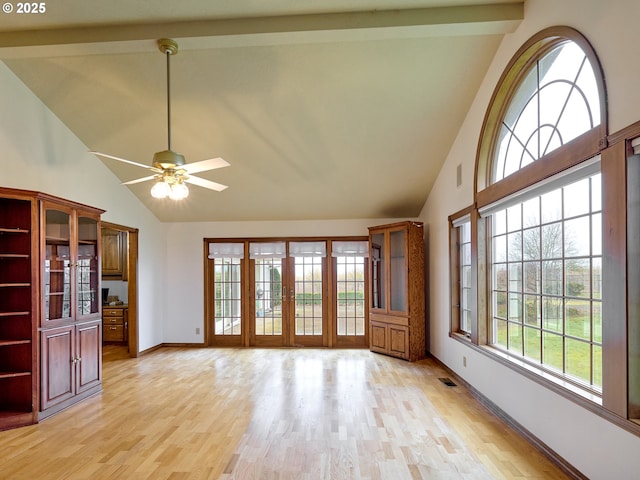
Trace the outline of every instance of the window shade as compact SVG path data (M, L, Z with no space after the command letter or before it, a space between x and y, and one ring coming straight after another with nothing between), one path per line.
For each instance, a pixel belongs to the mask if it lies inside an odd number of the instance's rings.
M208 258L212 259L217 258L233 258L244 259L244 243L209 243L209 253Z
M250 243L250 259L265 258L284 258L286 255L286 246L285 242L258 242L254 243Z
M368 241L332 241L332 257L368 257L369 253L369 246Z
M317 241L315 242L289 242L289 255L292 257L326 257L326 241Z

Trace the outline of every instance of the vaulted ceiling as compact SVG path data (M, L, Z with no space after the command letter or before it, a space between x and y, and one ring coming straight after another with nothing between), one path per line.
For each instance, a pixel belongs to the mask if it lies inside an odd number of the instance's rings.
M167 148L166 61L156 44L157 38L174 38L179 44L179 53L171 59L172 147L186 157L187 163L220 156L231 166L198 175L230 187L219 193L192 186L185 202L152 199L149 182L126 186L162 221L227 221L417 217L503 36L514 30L524 16L523 1L507 0L497 5L475 0L247 0L221 1L193 0L145 2L67 0L45 3L45 14L3 14L0 24L0 59L91 149L151 165L153 153ZM122 182L150 174L146 170L109 159L101 159Z

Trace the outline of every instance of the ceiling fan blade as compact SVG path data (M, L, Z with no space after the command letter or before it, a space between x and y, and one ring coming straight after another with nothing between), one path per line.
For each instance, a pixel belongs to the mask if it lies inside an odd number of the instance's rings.
M230 165L229 163L220 157L209 159L183 165L180 168L184 169L188 174L195 173L226 167Z
M146 165L129 160L111 155L98 152L94 151L90 151L89 153L100 156L116 160L122 162L126 163L143 168L149 169L155 172L161 173L163 171L157 168L147 165Z
M186 177L184 181L192 184L219 192L225 190L229 186L224 185L204 179L198 177L190 176L187 179Z
M122 185L129 185L143 182L147 181L152 180L157 177L155 176L157 175L153 175L151 176L143 177L141 178L125 182L122 183Z

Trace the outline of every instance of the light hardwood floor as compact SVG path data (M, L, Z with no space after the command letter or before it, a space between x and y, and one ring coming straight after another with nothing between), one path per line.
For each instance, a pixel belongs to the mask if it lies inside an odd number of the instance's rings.
M34 426L0 432L0 479L140 479L390 479L559 479L568 478L539 452L475 400L462 386L448 387L437 379L448 375L433 359L411 363L361 350L283 349L199 349L163 348L134 360L125 357L121 348L106 347L104 357L104 392Z

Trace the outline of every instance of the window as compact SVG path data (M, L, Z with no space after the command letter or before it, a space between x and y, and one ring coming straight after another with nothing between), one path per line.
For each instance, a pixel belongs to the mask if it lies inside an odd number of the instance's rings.
M458 279L458 333L471 332L471 342L490 348L485 350L529 375L540 374L540 381L549 382L556 377L555 385L571 385L570 390L592 399L603 393L603 326L606 322L606 310L603 306L603 217L602 194L603 176L600 171L600 155L607 132L606 95L601 67L589 43L575 30L565 27L552 27L532 37L514 56L497 86L486 114L476 158L476 183L475 204L467 228L462 215L452 219L452 237L457 238L457 249L451 261ZM474 299L467 310L467 298ZM456 325L452 316L452 332ZM473 279L466 283L467 274Z
M560 43L534 62L511 101L502 120L493 163L493 173L492 178L494 182L502 179L544 156L593 128L600 123L600 99L594 70L585 53L577 44L571 41L565 41Z
M450 223L451 277L451 332L459 333L470 338L471 332L473 297L473 281L471 255L471 226L469 208L463 211L453 215L449 219Z
M587 177L491 213L491 337L489 343L494 346L592 388L600 389L602 385L602 239L601 183L600 173Z

